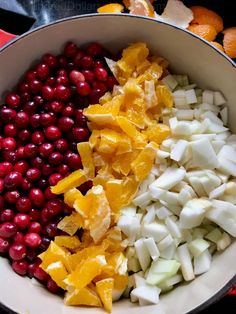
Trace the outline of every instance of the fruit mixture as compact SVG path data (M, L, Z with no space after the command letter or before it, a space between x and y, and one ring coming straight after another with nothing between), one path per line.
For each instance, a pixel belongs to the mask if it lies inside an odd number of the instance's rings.
M236 58L236 27L231 27L224 30L223 19L215 12L202 6L193 6L189 8L185 6L183 2L179 0L168 0L165 8L162 14L158 15L155 11L155 2L158 6L158 0L123 0L124 6L118 3L111 3L98 8L97 13L122 13L126 8L130 14L147 16L162 21L187 29L192 32L208 41L217 48L225 53L232 58ZM220 38L220 35L223 35L223 42Z
M227 127L228 115L225 98L219 91L203 90L191 83L186 75L171 75L168 69L168 62L161 57L151 55L145 43L134 43L124 49L118 61L110 59L107 52L98 44L92 43L83 50L71 42L65 46L63 55L55 56L47 54L35 68L27 72L24 81L18 84L17 92L8 94L0 110L0 117L2 125L0 176L1 189L0 204L0 252L10 260L13 269L17 274L36 278L54 293L65 293L64 300L65 305L84 305L104 308L109 313L112 309L112 302L124 297L143 305L159 303L159 294L169 291L182 281L189 281L210 269L213 254L228 247L236 233L236 136L231 134ZM21 133L27 133L28 137L24 138Z

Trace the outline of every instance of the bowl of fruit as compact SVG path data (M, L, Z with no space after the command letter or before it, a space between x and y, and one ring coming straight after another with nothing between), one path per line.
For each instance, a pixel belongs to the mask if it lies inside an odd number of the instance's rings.
M12 41L0 50L0 99L0 301L2 307L12 313L101 313L105 311L139 313L146 309L150 313L185 313L199 310L225 293L235 281L236 234L236 140L234 119L236 115L235 63L221 51L188 31L154 19L123 14L95 14L66 19L36 29Z

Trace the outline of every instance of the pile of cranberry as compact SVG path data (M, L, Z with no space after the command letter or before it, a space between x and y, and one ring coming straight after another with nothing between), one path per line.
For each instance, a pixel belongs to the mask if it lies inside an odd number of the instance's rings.
M20 275L27 275L31 278L35 277L47 286L48 290L54 293L58 292L59 288L39 266L40 260L37 256L48 247L50 240L61 233L57 228L57 223L66 215L70 214L72 210L63 201L61 197L54 195L49 188L73 171L81 167L81 160L76 148L78 142L87 141L90 135L82 109L92 103L97 103L100 97L107 91L111 90L116 82L115 78L109 72L104 59L105 51L98 43L92 43L83 50L71 41L65 45L63 54L56 56L52 54L45 54L39 63L25 73L23 80L19 82L15 91L8 94L5 99L5 103L0 106L0 254L9 258L13 270ZM82 187L82 192L86 192L91 186L91 182L87 182Z

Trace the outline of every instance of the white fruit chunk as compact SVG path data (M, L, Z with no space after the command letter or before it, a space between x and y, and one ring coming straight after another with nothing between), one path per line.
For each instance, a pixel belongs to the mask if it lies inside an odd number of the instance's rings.
M193 158L192 159L193 165L197 167L209 169L213 169L217 167L218 165L218 161L217 156L211 144L208 139L203 139L201 140L195 141L191 143L192 150L192 154Z
M202 101L203 103L207 103L211 105L215 104L214 103L214 92L209 90L204 90L202 96Z
M137 256L142 269L144 272L147 269L151 261L151 258L148 250L144 242L144 239L138 239L134 244L136 251Z
M196 257L194 257L194 262L193 260L194 266L194 273L195 275L199 275L206 272L210 269L211 263L212 258L210 253L209 253L208 249L206 250L198 256Z
M152 259L152 260L156 261L159 258L160 254L159 250L153 238L147 238L149 239L145 239L144 242L150 255Z
M178 162L181 161L183 157L188 146L188 141L184 140L179 140L174 146L174 147L171 151L170 157L173 161L174 160Z
M168 190L170 189L178 183L182 181L184 177L186 172L185 169L177 168L170 167L156 180L150 185L150 189L153 187L162 188L160 189Z
M147 224L143 224L141 232L143 237L151 237L156 241L154 242L159 242L169 234L169 232L167 228L163 223L153 222L154 223Z
M192 255L195 257L199 256L199 255L207 249L210 245L206 240L202 239L198 239L200 238L196 239L192 241L188 244L188 247Z
M157 304L159 301L159 295L161 291L158 287L146 284L146 286L142 286L134 289L131 291L131 296L132 296L139 299L139 301L141 300L146 301L145 304Z
M217 241L217 248L218 252L220 250L224 250L231 244L231 240L230 236L226 233L224 232L222 236L222 238Z
M197 99L196 94L194 89L188 89L190 90L186 90L185 94L186 96L186 100L187 104L192 104L197 103Z
M184 279L187 281L193 280L195 277L193 270L193 266L191 261L191 257L188 249L187 244L183 244L177 248L177 253L179 261L181 265L181 270L183 274Z
M224 105L226 102L226 100L221 92L217 91L215 91L214 94L214 105L219 106Z

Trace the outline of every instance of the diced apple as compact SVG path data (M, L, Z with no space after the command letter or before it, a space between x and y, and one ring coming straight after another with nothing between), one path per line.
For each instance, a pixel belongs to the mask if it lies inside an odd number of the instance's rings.
M205 250L205 251L198 256L196 258L195 256L193 261L194 267L194 273L195 275L199 275L206 272L210 269L212 257L211 256L208 249Z
M195 277L193 270L193 266L191 261L191 257L188 249L187 244L183 244L177 248L177 252L180 264L181 264L181 270L183 274L184 279L187 281L193 280Z

